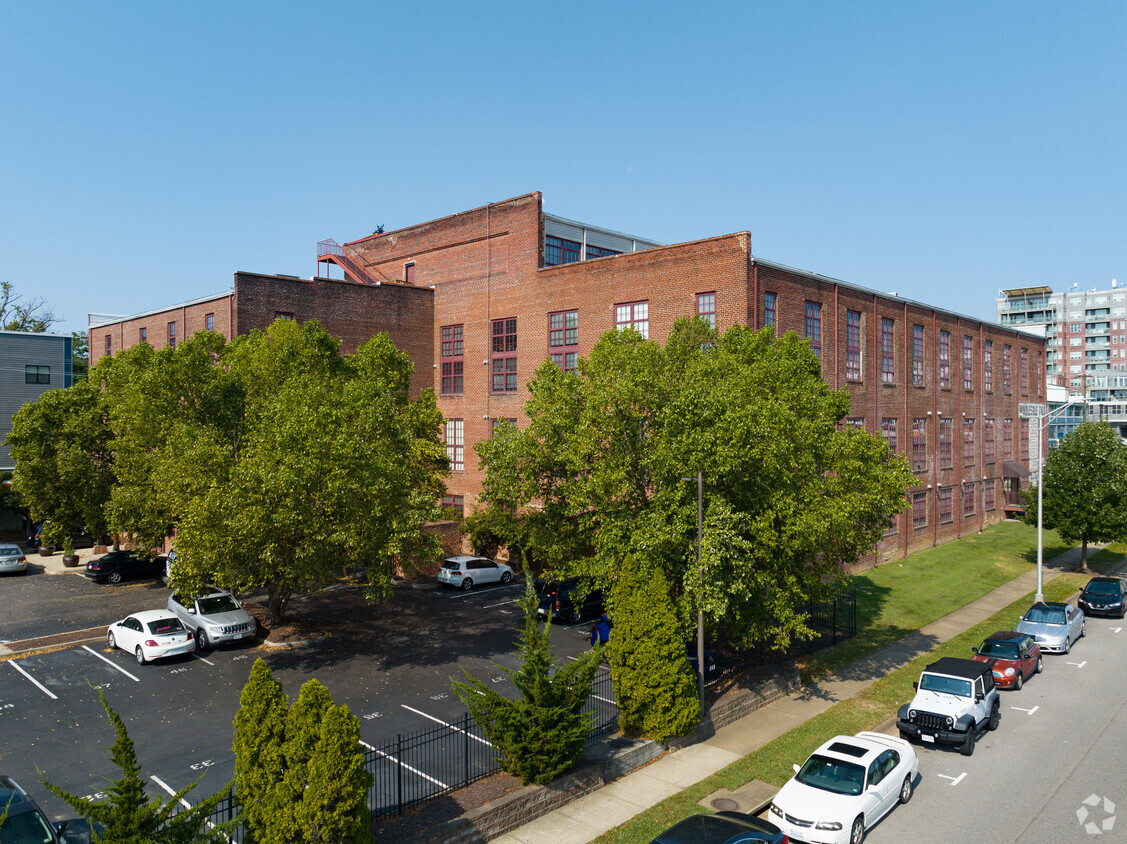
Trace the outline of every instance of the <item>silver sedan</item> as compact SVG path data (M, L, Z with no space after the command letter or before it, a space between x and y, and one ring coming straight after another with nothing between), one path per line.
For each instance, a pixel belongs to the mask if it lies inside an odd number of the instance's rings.
M1035 603L1022 617L1014 630L1033 636L1042 651L1068 654L1073 644L1086 635L1086 625L1083 611L1071 604L1055 602Z
M26 574L27 570L27 562L26 557L18 545L12 544L0 544L0 573L9 573L14 574L19 573Z

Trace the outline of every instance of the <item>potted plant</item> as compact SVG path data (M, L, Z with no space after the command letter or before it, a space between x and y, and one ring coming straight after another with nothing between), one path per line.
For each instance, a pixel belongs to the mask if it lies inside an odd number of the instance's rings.
M40 556L52 556L55 550L54 541L56 530L55 526L45 522L40 532L38 552Z
M79 558L75 551L72 535L68 534L64 538L62 543L63 553L62 561L64 566L72 568L78 566Z

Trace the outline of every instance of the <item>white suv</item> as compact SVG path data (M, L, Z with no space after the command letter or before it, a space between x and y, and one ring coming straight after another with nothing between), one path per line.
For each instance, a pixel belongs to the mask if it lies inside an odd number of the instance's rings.
M167 608L177 616L189 630L194 632L197 647L202 650L217 645L254 637L256 630L256 621L229 592L210 587L205 593L193 599L174 592L168 599Z

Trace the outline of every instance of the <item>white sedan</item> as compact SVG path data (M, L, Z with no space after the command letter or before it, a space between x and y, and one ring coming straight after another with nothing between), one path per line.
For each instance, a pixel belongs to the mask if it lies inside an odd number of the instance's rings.
M794 766L796 773L777 794L770 806L770 819L795 841L823 844L860 844L867 829L875 824L899 803L907 803L911 797L919 766L915 752L907 741L878 732L862 732L853 737L838 736L828 741L815 751L801 768Z
M142 665L151 660L192 652L195 648L194 637L174 614L166 610L149 610L133 614L109 626L107 641L110 648L118 648L133 653L138 663Z

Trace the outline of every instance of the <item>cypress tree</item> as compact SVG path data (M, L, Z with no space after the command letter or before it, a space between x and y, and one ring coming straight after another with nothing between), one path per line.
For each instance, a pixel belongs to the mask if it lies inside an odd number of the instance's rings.
M236 796L241 806L241 818L254 839L261 844L270 844L275 840L271 835L274 808L278 805L279 790L286 770L284 750L288 702L280 683L273 678L265 661L260 658L255 661L240 699L240 707L234 722L233 750L236 756L235 771Z
M314 844L358 844L372 839L367 793L373 782L372 774L366 769L364 751L359 742L360 721L344 706L330 706L324 711L318 729L310 733L317 738L306 764L306 786L295 812L303 835L299 839Z

